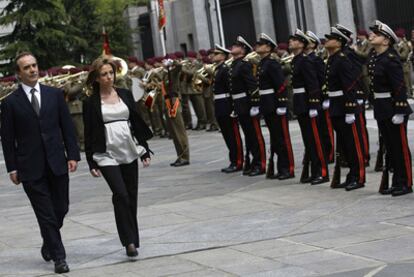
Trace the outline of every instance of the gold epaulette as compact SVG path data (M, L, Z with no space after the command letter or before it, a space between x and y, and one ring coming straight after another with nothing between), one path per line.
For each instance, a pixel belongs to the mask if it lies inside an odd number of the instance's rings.
M397 56L395 54L391 53L389 53L388 56L390 58L394 58Z

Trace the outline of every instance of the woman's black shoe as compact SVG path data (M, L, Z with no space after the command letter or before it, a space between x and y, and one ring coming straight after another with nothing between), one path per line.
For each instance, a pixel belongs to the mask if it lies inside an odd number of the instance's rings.
M132 243L130 244L129 245L124 248L126 248L126 252L127 256L131 257L135 257L138 256L138 252L134 244Z
M56 261L55 262L55 273L61 274L62 273L66 273L70 271L68 266L65 260L58 260Z
M44 243L41 248L41 254L43 259L47 262L51 261L51 259L52 259L48 249L46 247Z

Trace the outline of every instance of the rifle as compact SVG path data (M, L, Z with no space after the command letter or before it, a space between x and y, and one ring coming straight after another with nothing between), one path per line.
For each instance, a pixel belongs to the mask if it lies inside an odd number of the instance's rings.
M374 170L377 172L380 172L384 170L384 153L385 147L383 139L379 131L379 148L377 152L377 157Z
M270 155L268 162L268 167L266 173L266 178L269 179L273 176L274 176L274 151L272 151L272 153Z
M379 193L381 193L388 189L389 187L389 171L386 167L382 172L381 182L379 188Z
M308 156L308 152L307 154L306 151L303 157L302 165L303 167L300 179L301 184L302 183L308 183L309 179L309 172L310 160Z
M341 153L337 152L336 153L335 165L332 179L331 183L331 187L333 187L340 184L341 172L341 163L340 154Z

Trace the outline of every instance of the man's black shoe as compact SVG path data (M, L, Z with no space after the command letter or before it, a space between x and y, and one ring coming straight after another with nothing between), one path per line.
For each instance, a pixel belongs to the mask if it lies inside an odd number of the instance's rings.
M251 173L252 169L250 168L246 168L242 170L244 171L243 172L242 175L247 176Z
M353 182L349 184L345 187L346 191L349 191L361 188L365 187L364 186L364 184L363 183L359 183L355 181L356 182Z
M43 244L41 248L41 254L43 259L47 262L51 261L52 259L48 249L47 248L43 242Z
M349 183L345 182L344 183L332 185L331 186L332 189L345 188L348 184Z
M394 188L393 193L392 191L392 196L399 196L404 195L410 193L414 192L413 191L411 187L403 186L405 187L398 188Z
M66 273L70 271L68 266L65 260L58 260L56 261L55 262L55 273L61 274L62 273Z
M192 129L198 131L206 129L206 125L197 125L196 128Z
M179 162L178 160L175 164L175 167L179 167L188 165L190 164L189 161L185 161L181 160Z
M254 168L249 174L248 176L252 177L254 176L258 176L266 173L264 172L266 171L259 169L261 168Z
M218 129L219 128L215 125L210 125L210 127L205 131L210 132L217 131Z
M237 168L237 166L233 165L228 166L230 167L224 168L223 167L222 172L227 173L232 173L242 170L241 168Z
M170 162L170 166L176 166L176 165L179 161L179 160L178 158L175 162L171 163Z
M300 182L303 183L311 183L313 179L312 177L306 177L308 178L304 178L300 179Z
M284 180L288 179L293 178L295 177L293 173L292 175L287 172L283 173L280 173L278 177L279 180Z
M390 188L380 190L379 193L383 195L388 195L392 194L395 188L393 187L388 187Z
M277 173L277 174L269 176L268 175L267 179L275 180L273 179L279 179L280 173Z
M318 176L314 178L313 178L311 182L311 185L316 185L321 184L327 182L329 182L329 177L325 176L327 177Z

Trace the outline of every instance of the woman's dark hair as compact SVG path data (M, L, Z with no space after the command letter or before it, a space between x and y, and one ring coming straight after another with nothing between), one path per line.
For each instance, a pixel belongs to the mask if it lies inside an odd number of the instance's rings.
M86 82L87 89L88 88L92 90L92 94L99 93L100 88L99 83L95 80L99 77L101 68L105 65L109 65L112 67L114 74L114 82L116 81L116 77L117 67L114 61L109 57L99 57L92 63Z

